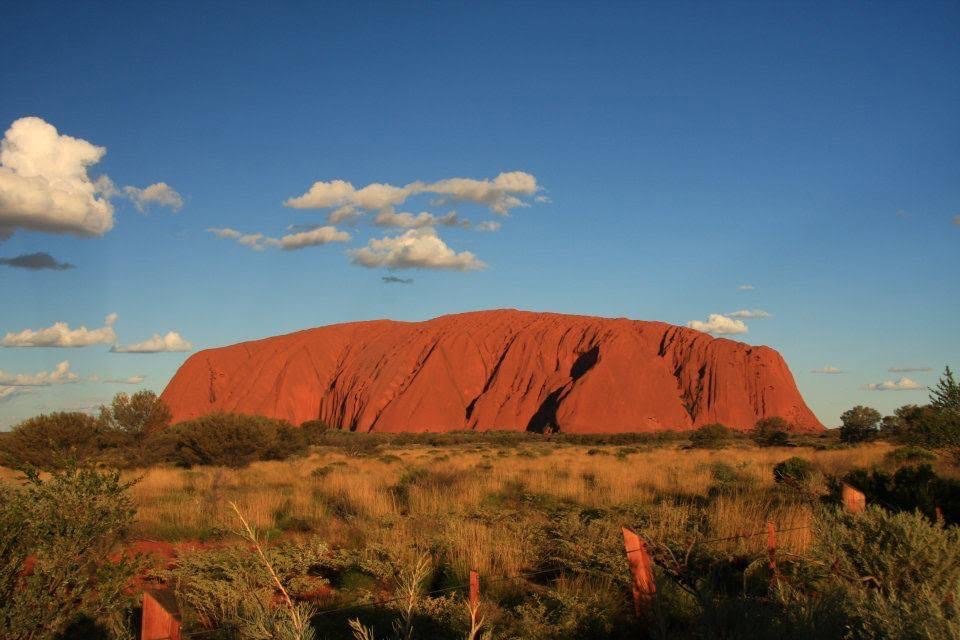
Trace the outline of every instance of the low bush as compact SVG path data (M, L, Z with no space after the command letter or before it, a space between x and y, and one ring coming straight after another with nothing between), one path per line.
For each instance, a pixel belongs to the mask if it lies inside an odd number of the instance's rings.
M773 469L774 481L777 483L791 483L802 484L808 481L813 475L816 470L815 464L805 459L795 456L776 464Z
M777 416L762 419L757 422L750 434L751 439L759 446L763 447L784 446L788 445L790 441L789 434L791 426L784 418Z
M724 425L717 423L702 426L694 431L688 436L693 448L718 449L729 445L733 439L735 434L732 430Z
M57 412L33 417L15 426L9 435L0 442L0 464L14 468L34 467L42 469L62 469L74 462L83 462L95 460L109 445L106 429L95 417L79 412Z
M174 425L149 438L146 444L148 449L157 460L188 468L195 465L215 465L239 468L258 460L280 460L305 453L309 444L303 432L288 423L257 416L217 413Z

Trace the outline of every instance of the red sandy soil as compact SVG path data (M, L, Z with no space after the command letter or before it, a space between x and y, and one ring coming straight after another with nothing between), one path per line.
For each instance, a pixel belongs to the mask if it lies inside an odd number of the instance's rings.
M762 417L782 416L798 431L817 432L824 427L806 405L783 358L773 348L753 346L665 323L507 310L496 310L450 315L415 323L382 320L334 325L195 353L183 364L162 394L177 422L220 411L260 415L300 423L317 418L336 427L364 432L557 429L567 433L601 433L685 430L716 422L746 430Z

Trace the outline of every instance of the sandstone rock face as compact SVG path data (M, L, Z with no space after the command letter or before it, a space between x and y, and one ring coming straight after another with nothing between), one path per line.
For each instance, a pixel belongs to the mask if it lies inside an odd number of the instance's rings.
M742 429L750 428L760 417L783 416L799 431L822 431L823 426L805 404L781 355L767 347L755 347L664 323L506 310L451 315L416 323L383 320L333 325L196 353L183 364L162 394L177 422L218 411L263 415L299 424L316 418L336 427L358 431L553 430L571 433L647 432L661 430L685 430L715 422Z

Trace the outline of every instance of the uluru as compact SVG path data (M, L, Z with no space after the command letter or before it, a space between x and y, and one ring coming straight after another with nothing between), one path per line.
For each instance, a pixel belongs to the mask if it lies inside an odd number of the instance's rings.
M353 431L404 432L471 430L556 431L568 433L602 433L686 430L717 422L739 429L751 428L758 419L780 415L798 432L818 432L824 428L803 400L783 358L773 349L720 338L669 323L511 310L492 310L449 315L421 322L378 320L333 325L197 352L182 365L161 395L177 422L220 411L260 415L299 424L318 419L334 427Z

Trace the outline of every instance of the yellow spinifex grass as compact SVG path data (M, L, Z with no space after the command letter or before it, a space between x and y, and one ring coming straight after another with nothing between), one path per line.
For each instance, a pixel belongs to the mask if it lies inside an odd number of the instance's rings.
M187 539L219 536L231 530L236 517L229 504L234 503L253 527L268 532L277 527L279 513L291 514L332 546L358 547L372 543L399 548L412 546L419 540L438 540L451 551L454 566L464 575L472 566L505 574L521 569L530 553L509 522L470 517L485 510L495 512L504 498L519 490L586 508L604 509L622 505L648 505L654 512L647 534L655 536L676 531L691 514L697 498L705 498L714 482L713 469L718 462L730 466L760 489L774 485L773 465L795 454L807 458L826 474L840 474L853 467L873 465L893 447L878 443L855 448L819 451L813 449L736 447L718 451L684 450L675 445L623 453L618 446L525 445L515 448L449 446L441 449L418 445L388 449L373 457L350 457L335 449L321 449L304 458L285 461L258 462L245 469L205 468L190 469L152 468L128 472L142 479L131 489L138 508L136 535L146 538ZM763 529L769 518L780 528L792 528L808 523L811 516L807 505L774 506L758 491L725 495L711 501L705 515L712 535L722 536ZM402 496L396 489L413 469L437 474L437 481L410 484ZM807 532L785 533L781 544L803 548L810 539ZM654 505L665 494L689 499ZM737 542L744 545L763 545L762 539ZM538 517L532 507L528 517Z

